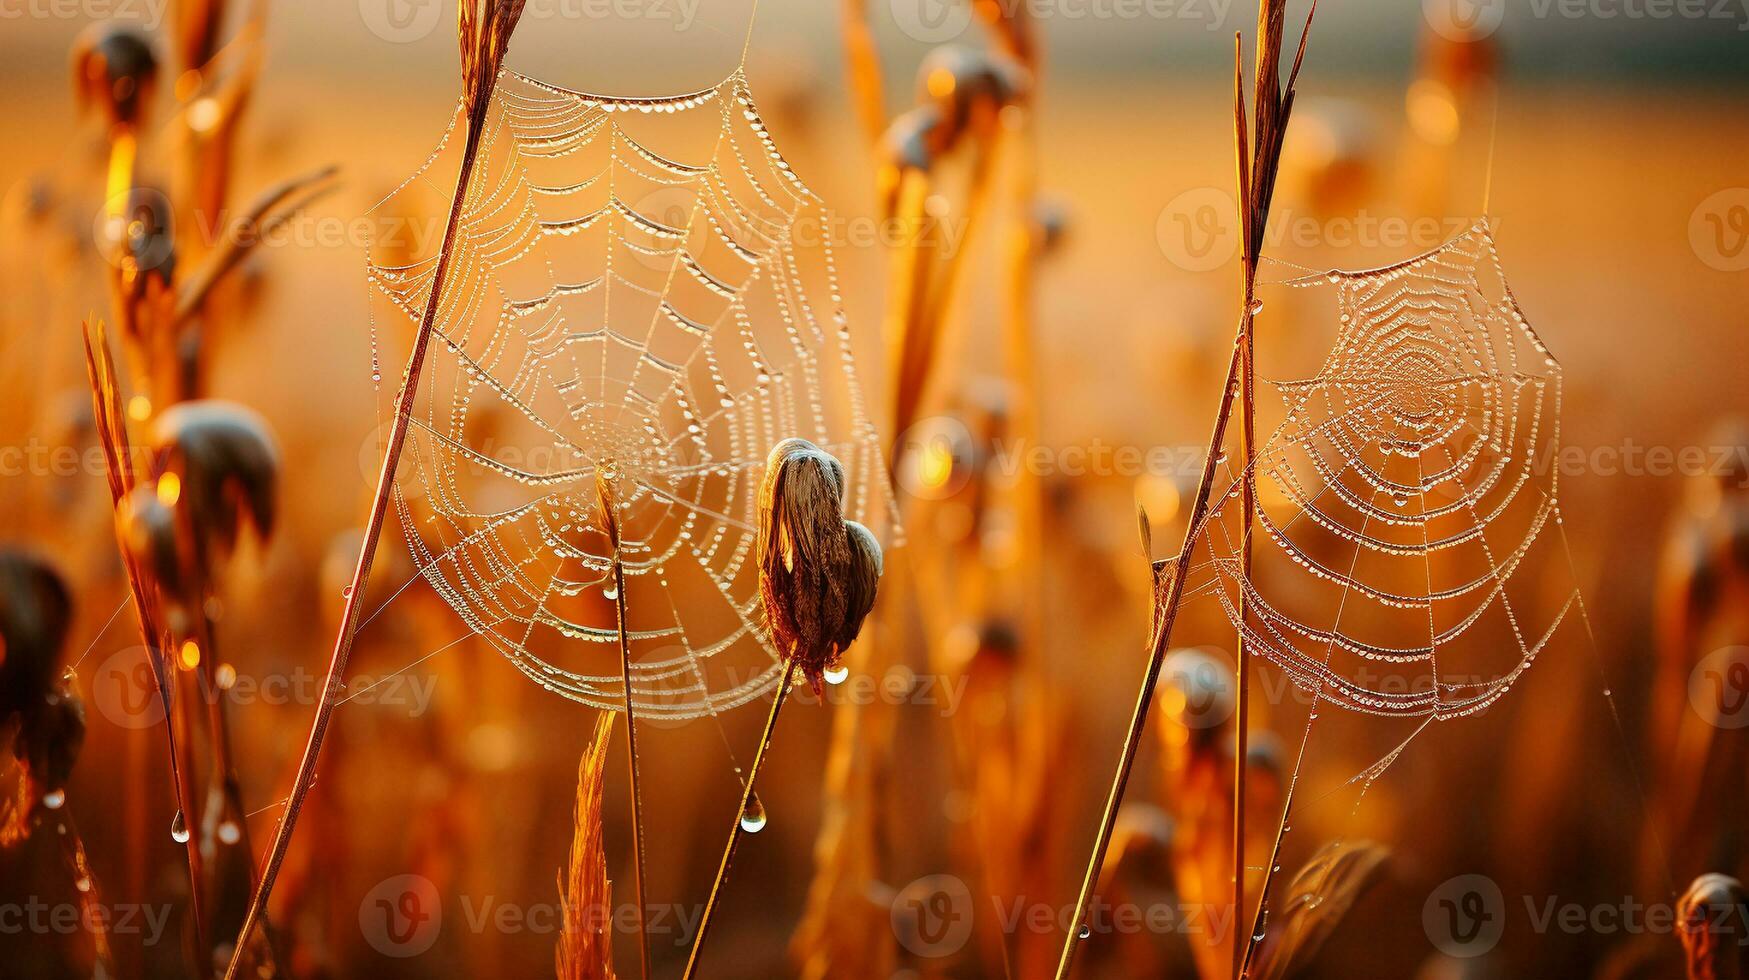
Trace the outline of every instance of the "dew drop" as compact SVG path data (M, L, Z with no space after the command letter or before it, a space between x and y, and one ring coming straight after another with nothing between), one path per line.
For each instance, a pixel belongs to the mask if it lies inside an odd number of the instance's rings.
M764 829L768 820L765 808L756 793L749 795L740 818L740 828L749 834L758 833Z
M1083 923L1078 930L1078 937L1082 939L1090 938L1091 930L1089 926Z
M92 884L91 880L89 876L81 875L75 881L75 887L80 893L85 893L90 891Z
M352 585L348 585L343 587L341 594L343 598L349 599L352 595L353 589Z
M602 593L605 598L611 601L618 599L619 591L613 584L609 584L603 587Z
M42 805L46 808L52 810L59 809L65 803L65 793L64 789L56 789L45 794L42 798Z
M843 683L847 678L849 674L848 668L840 664L825 669L822 675L826 682L833 685L838 685Z
M217 829L217 837L223 843L228 845L235 844L241 839L241 829L237 823L229 819L220 823Z
M178 843L187 843L190 839L190 833L185 820L183 812L179 809L174 816L171 827L171 835L173 840Z
M1259 313L1264 309L1264 302L1260 299L1254 299L1249 307L1249 312L1254 316Z

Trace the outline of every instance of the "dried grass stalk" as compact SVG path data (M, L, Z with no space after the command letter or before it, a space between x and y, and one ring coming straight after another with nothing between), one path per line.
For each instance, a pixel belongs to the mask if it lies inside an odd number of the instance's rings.
M559 882L564 924L555 954L556 974L559 980L615 980L612 958L612 886L607 871L602 815L606 764L615 714L602 711L597 719L594 732L580 759L573 818L573 839L566 872Z

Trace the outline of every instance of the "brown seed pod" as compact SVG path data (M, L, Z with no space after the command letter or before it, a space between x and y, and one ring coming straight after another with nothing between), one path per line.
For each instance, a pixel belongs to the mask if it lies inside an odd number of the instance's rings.
M0 717L41 704L51 691L56 678L61 648L70 622L72 609L70 595L57 572L40 558L15 550L0 551Z
M997 114L1003 107L1023 100L1030 86L1029 74L1012 59L973 48L954 45L946 45L932 50L919 66L918 100L921 105L936 105L950 142L969 130L986 130L993 125Z
M865 529L852 530L842 517L844 470L837 460L807 440L790 438L779 443L771 452L760 491L756 552L765 622L774 643L786 659L799 667L817 691L822 674L855 638L872 602L880 570L879 547Z
M874 605L880 577L883 571L883 554L878 541L870 530L859 522L847 521L845 525L849 541L849 559L846 578L846 612L836 640L837 650L840 654L849 647L861 630L864 621Z
M83 32L75 42L72 54L73 81L76 99L81 106L97 105L112 126L137 127L143 120L157 76L157 58L150 42L145 36L129 28L110 24L98 24Z
M1723 874L1711 873L1696 878L1677 904L1677 916L1679 933L1686 955L1687 975L1694 980L1738 980L1746 974L1745 939L1742 923L1748 904L1742 884L1736 879Z
M194 555L202 572L211 572L211 561L231 552L245 526L264 539L271 533L275 517L278 453L265 420L240 405L214 400L183 402L164 411L154 423L151 440L159 455L155 469L161 484L173 476L178 487L175 493L160 492L159 496L188 515L193 535Z

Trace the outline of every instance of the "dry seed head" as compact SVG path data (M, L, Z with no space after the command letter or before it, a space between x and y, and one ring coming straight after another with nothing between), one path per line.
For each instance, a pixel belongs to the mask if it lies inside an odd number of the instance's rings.
M100 24L87 29L75 42L72 56L75 96L81 106L98 105L112 126L138 127L142 121L157 77L157 59L149 40L131 28Z
M879 546L866 529L846 523L842 516L845 474L839 461L804 439L786 439L773 448L760 489L756 553L765 623L782 656L798 666L818 691L822 674L854 639L872 603L881 567Z
M264 539L271 533L275 519L278 453L265 421L245 407L222 401L206 400L179 403L163 412L153 425L151 440L157 452L160 489L167 478L175 477L179 486L174 502L190 521L195 557L203 573L211 573L210 562L230 552L246 526Z
M61 647L72 617L71 595L54 569L38 557L14 550L0 551L0 717L38 705L50 694L57 672Z
M1748 902L1741 882L1725 874L1710 873L1697 877L1676 905L1679 934L1686 954L1687 975L1693 980L1735 980L1743 975L1744 943L1749 937L1744 935L1742 923Z

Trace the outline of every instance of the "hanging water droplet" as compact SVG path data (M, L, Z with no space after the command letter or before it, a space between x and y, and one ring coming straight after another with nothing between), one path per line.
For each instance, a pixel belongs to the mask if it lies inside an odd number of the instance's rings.
M190 839L190 833L185 820L183 812L179 809L174 816L171 827L171 836L176 843L187 843Z
M619 590L614 584L610 583L603 587L603 597L611 601L617 600L619 595Z
M75 881L75 886L78 891L82 893L89 892L92 885L90 877L85 875L81 875Z
M1083 923L1078 930L1078 937L1081 939L1089 938L1091 934L1091 930L1089 926Z
M65 803L65 793L64 789L56 789L45 794L42 798L42 805L46 808L51 810L58 809Z
M241 839L241 829L237 823L229 819L220 823L217 829L217 837L223 843L228 845L235 844Z
M1264 302L1260 299L1254 299L1249 306L1249 312L1254 316L1259 313L1264 309Z
M823 672L822 676L828 684L837 685L842 684L847 678L849 674L848 668L839 664L826 668Z
M740 828L747 833L757 833L764 829L768 820L766 810L755 792L749 796L740 817Z
M350 598L354 588L350 585L348 585L343 587L341 594L343 598Z

